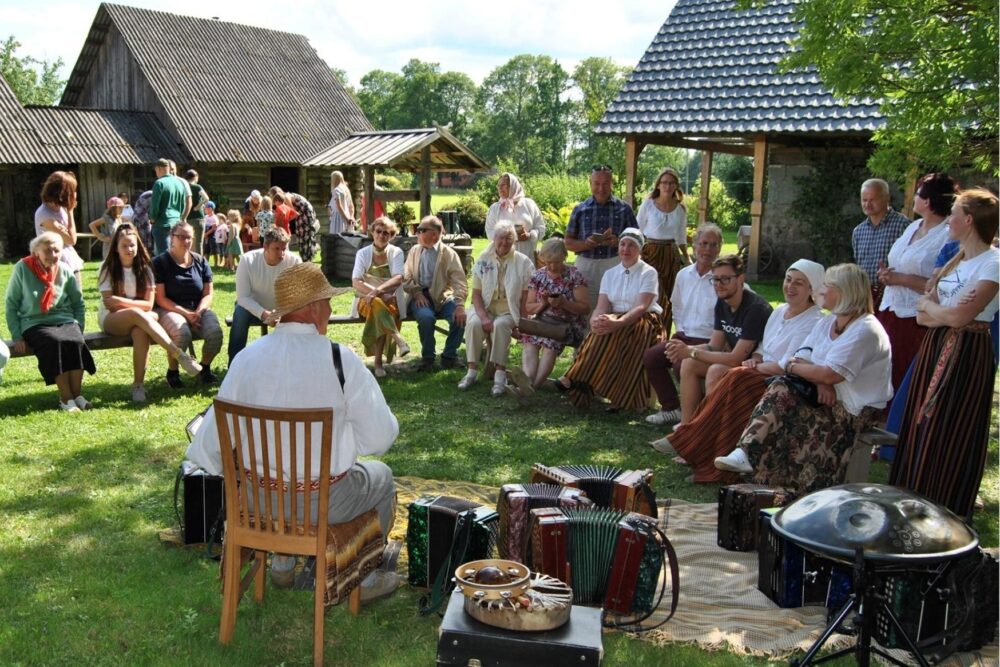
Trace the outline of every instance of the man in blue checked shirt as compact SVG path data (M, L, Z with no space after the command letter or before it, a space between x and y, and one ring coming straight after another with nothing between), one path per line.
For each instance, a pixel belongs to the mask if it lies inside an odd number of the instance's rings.
M874 309L878 312L882 296L883 285L877 281L877 269L884 267L889 251L896 240L912 221L890 207L891 198L888 183L881 179L873 178L865 181L861 188L861 208L867 217L852 231L852 246L856 263L868 274L871 285Z
M587 280L591 309L595 308L598 298L601 280L606 271L618 264L618 237L625 228L638 226L633 211L626 203L612 195L612 168L607 165L594 165L590 178L590 185L592 196L575 207L570 217L565 236L565 246L576 254L575 266Z

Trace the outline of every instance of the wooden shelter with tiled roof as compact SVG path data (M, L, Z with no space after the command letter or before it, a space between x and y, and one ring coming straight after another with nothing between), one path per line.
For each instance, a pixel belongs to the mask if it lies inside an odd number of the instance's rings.
M644 54L616 99L610 104L595 132L625 137L627 194L634 197L636 165L644 145L666 145L703 150L702 182L708 182L714 151L754 157L754 191L751 213L753 225L748 273L755 273L764 210L764 183L770 164L812 148L867 151L870 137L883 123L875 102L865 101L849 104L836 100L823 86L814 71L780 72L778 66L799 31L793 15L798 0L773 0L749 10L736 10L733 0L679 0ZM708 188L703 188L699 208L701 220L708 218Z

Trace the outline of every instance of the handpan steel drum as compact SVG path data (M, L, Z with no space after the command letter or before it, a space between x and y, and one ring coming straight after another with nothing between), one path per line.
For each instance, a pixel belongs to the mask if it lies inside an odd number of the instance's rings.
M814 492L790 504L775 514L771 524L779 534L804 548L824 555L849 561L853 560L856 548L862 546L865 558L876 562L899 563L924 563L951 559L975 549L979 542L977 534L952 512L911 491L892 486L876 484L845 484Z

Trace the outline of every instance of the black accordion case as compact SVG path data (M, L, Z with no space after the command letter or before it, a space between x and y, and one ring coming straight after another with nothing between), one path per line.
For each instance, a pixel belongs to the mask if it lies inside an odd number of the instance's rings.
M498 516L494 509L464 499L446 496L422 496L410 504L408 510L407 546L409 561L408 582L413 586L421 588L432 588L443 570L456 558L453 568L465 562L492 557L495 553ZM461 532L468 537L457 544ZM445 578L450 582L451 576L450 571Z

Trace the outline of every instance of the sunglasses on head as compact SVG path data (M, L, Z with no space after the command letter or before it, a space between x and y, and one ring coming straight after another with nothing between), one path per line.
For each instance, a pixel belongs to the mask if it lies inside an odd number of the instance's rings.
M596 164L591 167L592 172L611 172L613 171L611 166L607 164Z

